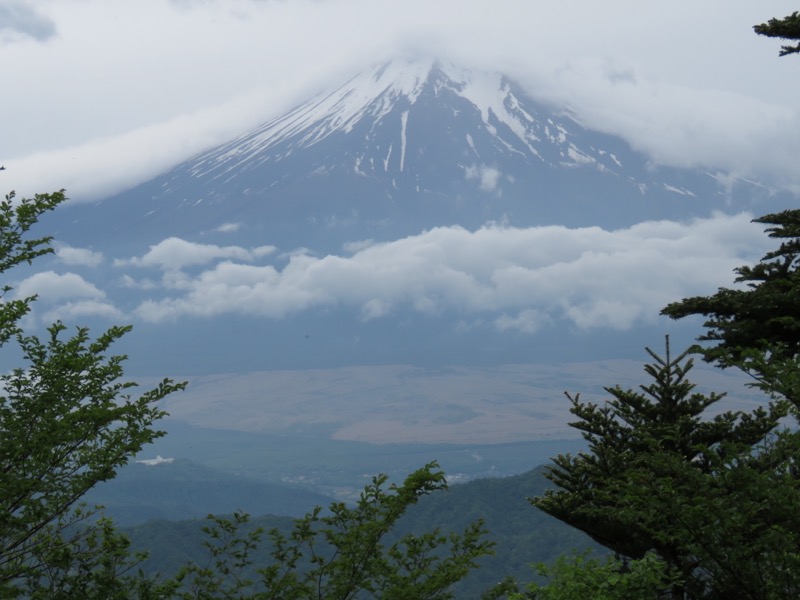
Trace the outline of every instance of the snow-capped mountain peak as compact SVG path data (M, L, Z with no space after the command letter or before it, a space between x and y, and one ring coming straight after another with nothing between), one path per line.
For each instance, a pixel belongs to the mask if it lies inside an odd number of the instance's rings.
M395 166L402 172L406 166L407 130L410 114L423 97L427 96L450 105L454 118L462 112L480 115L484 130L497 139L496 146L501 150L521 152L530 156L543 157L536 145L543 137L559 145L567 145L565 151L558 152L557 160L572 160L577 154L585 158L584 152L568 146L566 129L552 120L539 120L514 85L499 73L466 70L432 59L393 60L354 77L339 88L321 94L284 115L221 147L197 157L192 172L197 176L210 174L219 175L250 161L280 160L300 150L313 147L335 134L350 134L362 124L369 123L364 139L369 143L374 142L376 130L394 115L394 125L400 142L399 159ZM462 139L477 154L474 134Z
M229 142L196 155L159 177L94 208L93 219L103 211L114 213L121 234L132 238L204 235L227 223L242 223L239 235L253 235L253 242L332 249L357 239L387 239L454 222L473 229L493 220L522 225L549 223L618 226L644 218L665 218L692 213L686 209L718 194L717 182L703 172L651 168L650 161L616 137L584 129L577 121L534 100L524 88L500 73L467 69L442 60L413 58L393 60L367 70Z

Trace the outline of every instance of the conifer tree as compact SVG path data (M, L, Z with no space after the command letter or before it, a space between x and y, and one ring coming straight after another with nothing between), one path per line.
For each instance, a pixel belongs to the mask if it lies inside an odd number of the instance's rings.
M685 375L692 366L685 353L674 360L650 354L657 361L645 369L656 382L638 392L606 388L612 397L604 407L581 403L579 396L570 397L573 413L581 419L571 425L581 430L590 448L577 456L558 456L548 475L560 488L532 500L535 506L583 530L624 559L642 557L651 549L670 567L664 572L664 598L717 600L788 600L800 597L800 432L795 428L779 429L779 419L789 411L800 420L800 210L788 210L754 220L767 225L770 237L781 239L780 248L765 255L757 265L738 267L736 282L744 286L735 289L721 288L713 296L688 298L666 306L661 313L677 319L692 315L707 317L700 343L689 350L720 367L739 367L754 378L755 386L769 393L774 402L749 414L728 412L705 421L700 416L722 397L692 394ZM753 27L758 35L800 41L800 12ZM578 598L575 585L587 580L571 573L563 586L536 597ZM610 589L610 576L592 584L593 593ZM782 46L780 57L800 52L800 43Z
M750 412L726 411L710 419L708 413L725 395L697 393L687 376L693 365L686 351L673 358L668 341L664 358L647 349L654 362L644 367L653 382L635 391L614 387L604 388L611 396L604 406L582 402L579 395L569 396L572 412L579 420L569 424L582 432L589 449L576 455L558 455L547 475L558 487L531 501L537 507L584 532L623 558L642 559L650 550L666 563L669 572L678 574L680 583L672 583L673 596L736 598L732 591L743 589L737 574L747 572L725 559L738 546L730 540L720 539L719 531L737 531L732 522L739 523L739 507L728 511L726 503L730 495L731 474L748 463L755 449L766 441L787 409L781 401ZM743 549L735 559L752 565L754 559ZM750 524L757 528L765 525L763 520ZM718 550L723 558L711 556Z
M777 250L769 252L754 266L742 266L736 269L736 282L745 286L733 289L721 287L714 295L691 297L667 305L661 312L675 320L696 314L706 317L704 324L706 330L697 340L709 343L692 348L706 360L723 368L736 366L753 376L762 388L771 393L777 392L796 403L800 402L800 386L797 375L800 356L800 210L794 209L759 217L755 222L767 225L766 231L770 237L782 240Z
M765 36L790 40L800 40L800 14L796 11L790 15L781 19L772 18L766 23L759 24L754 26L754 30L757 34ZM800 43L793 45L785 45L781 47L780 56L796 53L800 53Z
M486 532L481 520L474 521L460 533L443 533L440 529L405 535L389 544L386 540L402 515L422 497L447 487L444 474L434 462L410 474L402 484L389 484L387 475L375 476L353 507L341 502L332 502L326 515L320 507L295 522L292 532L288 536L275 529L269 532L271 561L259 567L253 556L262 545L262 530L243 532L240 527L247 522L247 515L236 514L233 519L213 518L214 524L205 529L211 540L205 545L211 552L214 565L204 568L190 564L179 577L177 598L184 600L212 598L246 598L254 600L351 600L367 598L448 600L453 598L452 586L476 568L481 557L492 553L494 542L484 539Z

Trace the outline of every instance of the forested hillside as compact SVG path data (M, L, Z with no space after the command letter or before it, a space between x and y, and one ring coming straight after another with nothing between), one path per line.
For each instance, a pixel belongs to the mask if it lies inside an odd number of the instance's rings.
M127 465L113 481L98 485L86 497L87 503L105 506L104 514L120 525L132 525L154 519L179 520L205 517L208 513L224 513L239 509L254 514L272 514L298 518L318 505L327 505L332 498L301 488L270 483L231 474L194 463L186 459L175 459L174 463L155 466L136 464Z
M508 576L524 582L534 578L532 563L551 562L560 554L592 548L603 554L603 550L585 535L533 507L526 499L543 494L552 484L544 477L542 467L524 474L496 479L483 479L450 487L447 491L422 498L418 504L410 509L387 539L395 540L408 533L420 534L438 527L445 531L460 531L477 518L483 519L489 532L487 539L495 541L494 554L480 559L480 567L472 572L455 588L457 598L478 599L481 593ZM149 550L151 556L142 566L149 574L175 574L189 559L202 565L209 558L203 544L205 537L201 529L207 522L201 519L177 522L157 520L125 530L130 534L134 549ZM275 527L288 533L293 521L287 517L263 516L252 519L250 526L268 530ZM260 551L256 566L265 566L270 560L266 547Z

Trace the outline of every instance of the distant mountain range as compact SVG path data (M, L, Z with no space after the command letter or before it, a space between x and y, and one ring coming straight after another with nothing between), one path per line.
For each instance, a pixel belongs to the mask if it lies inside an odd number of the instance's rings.
M84 499L90 505L102 505L105 514L121 525L139 524L154 519L176 520L205 518L209 513L227 514L237 509L258 515L265 514L299 517L319 505L326 506L332 498L299 487L265 482L210 468L185 459L177 459L173 462L155 465L131 464L123 468L116 478L93 488Z
M454 588L455 598L478 600L482 593L508 576L513 576L519 583L535 579L534 563L551 561L561 554L578 553L591 549L600 553L604 552L584 534L558 521L530 505L527 499L542 494L550 485L539 468L517 476L478 480L462 485L451 486L449 490L422 498L418 505L412 507L387 537L387 543L406 533L422 534L439 527L443 533L458 532L478 518L483 519L489 532L487 538L496 541L495 554L481 559L478 567ZM142 565L146 573L174 574L188 559L204 565L207 559L201 529L205 522L200 520L173 522L158 520L127 529L135 550L150 550L149 559ZM287 518L265 517L253 519L252 527L277 528L288 534L292 524ZM254 553L257 567L262 567L271 561L266 550Z

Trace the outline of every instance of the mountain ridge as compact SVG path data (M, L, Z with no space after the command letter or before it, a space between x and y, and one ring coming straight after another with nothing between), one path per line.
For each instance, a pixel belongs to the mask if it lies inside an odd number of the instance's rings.
M747 193L727 192L709 172L657 167L618 138L584 129L573 117L537 102L517 84L500 73L465 69L433 59L394 60L371 69L234 139L194 155L160 177L91 206L71 206L71 223L60 222L59 236L72 244L92 233L98 244L153 244L172 235L186 239L214 239L225 228L237 227L237 237L250 243L267 242L285 250L304 246L318 252L338 252L345 243L366 239L391 240L438 226L460 225L472 229L495 220L520 226L547 225L622 227L649 218L681 218L708 214L721 203L733 209L750 206L755 187L742 183ZM97 222L109 223L108 229L95 227Z

